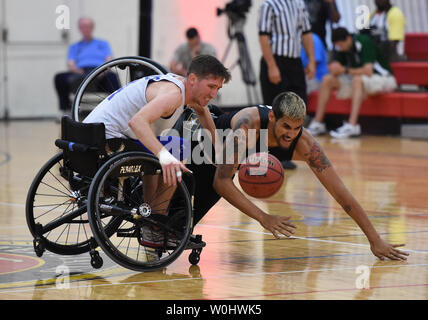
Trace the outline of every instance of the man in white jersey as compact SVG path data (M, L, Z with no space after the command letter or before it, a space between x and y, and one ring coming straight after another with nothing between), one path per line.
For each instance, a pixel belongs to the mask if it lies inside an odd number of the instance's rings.
M230 80L230 73L215 57L208 55L199 55L192 60L185 77L173 74L148 76L144 78L136 80L121 88L102 101L88 116L84 121L86 123L101 122L105 124L107 140L117 138L138 140L150 151L159 158L163 173L163 181L167 186L176 185L176 178L181 181L182 170L187 171L189 170L164 147L158 139L164 130L172 128L185 107L192 107L203 127L211 132L211 137L215 137L215 125L206 106L211 99L215 99L219 89Z

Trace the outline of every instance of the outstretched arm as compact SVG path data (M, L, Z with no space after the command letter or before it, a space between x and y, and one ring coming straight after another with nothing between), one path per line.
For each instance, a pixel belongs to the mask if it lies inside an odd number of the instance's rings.
M381 238L369 219L367 215L362 207L345 186L340 178L320 145L308 132L304 131L301 139L300 139L296 149L296 158L306 161L309 166L319 180L333 197L342 207L347 214L355 221L367 237L370 243L373 254L382 260L386 257L395 260L405 260L408 254L395 248L405 244L394 245L387 243Z

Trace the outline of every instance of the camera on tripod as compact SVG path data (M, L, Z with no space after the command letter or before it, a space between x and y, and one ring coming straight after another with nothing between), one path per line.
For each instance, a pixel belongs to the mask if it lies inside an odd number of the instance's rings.
M244 33L244 26L246 18L246 14L249 10L252 4L252 0L234 0L228 3L227 3L224 9L217 8L217 17L226 12L228 19L228 24L227 33L230 40L223 57L222 62L224 63L232 45L233 41L237 41L239 57L235 64L230 67L230 71L236 64L240 67L243 80L247 87L247 93L250 104L254 104L249 86L253 88L253 95L258 102L257 91L255 87L256 83L255 73L251 62L250 55L248 50Z
M224 9L217 8L217 16L219 16L224 13L226 13L229 18L233 21L240 19L245 18L245 15L249 10L252 4L252 0L234 0L228 3L227 3Z

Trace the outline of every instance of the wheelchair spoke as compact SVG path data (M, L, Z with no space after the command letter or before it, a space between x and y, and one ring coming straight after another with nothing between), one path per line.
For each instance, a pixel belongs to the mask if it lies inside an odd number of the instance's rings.
M55 241L55 242L59 242L58 241L66 229L70 227L70 225L66 225L63 230Z
M49 194L37 193L34 195L39 196L54 197L70 198L70 195L59 195Z
M156 198L157 197L161 196L163 194L168 190L172 188L170 185L169 187L165 188L160 192L157 194L155 193L151 199L146 202L150 203L154 203L153 202Z
M42 181L41 184L42 184L56 191L57 191L62 194L66 196L68 196L70 195L62 191L57 188L54 187ZM71 190L66 190L69 191Z
M70 224L70 220L71 221L80 215L81 215L86 212L86 205L75 210L72 210L65 212L61 215L55 219L43 226L44 233L52 230L64 224ZM67 210L69 206L65 209Z
M51 212L59 207L64 205L68 202L73 203L69 200L66 201L60 204L46 205L33 206L34 208L50 206L55 206L55 207L49 210L38 216L34 217L35 220L37 220L42 217Z
M165 203L170 202L171 199L167 199L159 203L153 204L151 207L153 208L151 209L156 208L160 206ZM167 211L165 210L159 210L162 211Z
M88 240L90 238L87 233L86 229L84 225L82 225L83 230L85 235L85 240ZM80 216L80 219L82 219L82 216ZM80 227L80 224L79 225Z
M49 169L49 174L59 183L63 186L66 191L71 192L71 190L61 182L55 174L53 174ZM58 161L57 165L58 164L60 168L59 169L60 172L61 168L63 168L61 164ZM57 190L58 191L60 192L61 191Z
M128 243L126 251L126 255L128 255L129 247L130 247L130 243L132 238L130 237L129 236Z

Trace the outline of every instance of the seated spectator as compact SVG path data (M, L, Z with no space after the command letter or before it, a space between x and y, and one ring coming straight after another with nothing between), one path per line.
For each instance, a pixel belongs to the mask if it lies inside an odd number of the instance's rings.
M314 52L316 64L316 68L315 77L310 79L306 76L307 92L308 96L311 92L317 91L319 89L323 76L328 73L328 56L327 51L322 41L318 35L312 32L312 36L314 45ZM306 52L303 47L301 50L301 59L305 69L309 61Z
M78 26L82 36L82 40L71 45L68 50L67 63L68 71L56 74L54 81L56 90L59 98L59 107L62 115L66 113L71 109L70 94L86 76L90 72L95 68L112 58L112 51L108 41L93 38L94 23L92 19L85 17L81 17L78 22ZM119 88L120 86L115 75L108 72L103 80L104 88L109 91L113 92Z
M397 7L392 5L389 0L375 0L377 10L371 14L370 25L370 34L376 41L385 55L392 61L404 60L401 53L400 55L399 44L403 43L405 32L404 30L406 21L402 11Z
M335 138L343 138L359 136L362 132L358 123L358 118L361 105L368 95L372 95L383 92L389 92L394 90L397 86L396 82L391 70L389 62L372 40L370 36L361 34L357 35L352 35L344 28L338 28L332 31L332 42L336 46L337 50L336 56L333 62L329 64L329 69L330 73L324 76L319 90L318 103L315 117L308 127L308 131L315 136L326 132L326 128L323 120L326 108L332 91L338 89L336 97L339 99L351 99L351 112L348 121L342 126L335 130L330 131L330 135Z
M190 63L195 56L202 54L211 55L216 57L216 50L211 44L201 41L199 34L196 28L191 28L187 29L186 34L187 42L184 43L178 46L174 52L172 60L170 64L170 72L180 75L185 76Z

